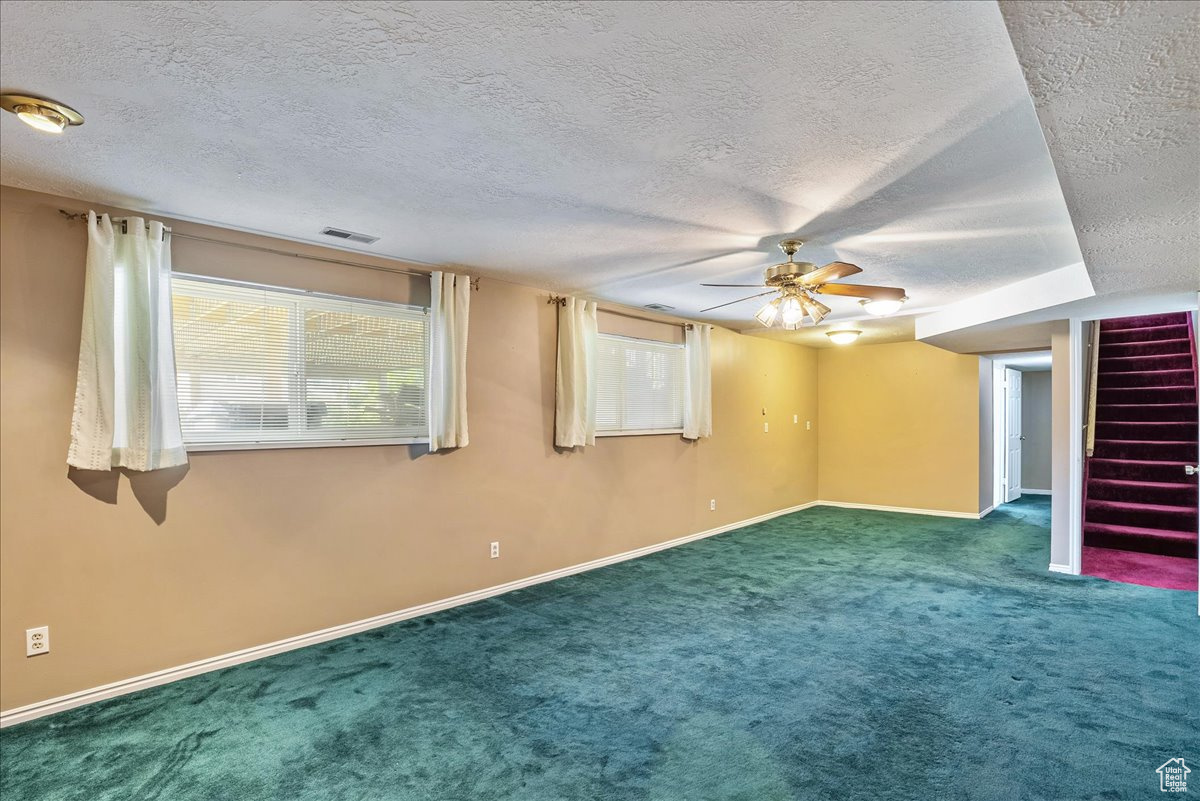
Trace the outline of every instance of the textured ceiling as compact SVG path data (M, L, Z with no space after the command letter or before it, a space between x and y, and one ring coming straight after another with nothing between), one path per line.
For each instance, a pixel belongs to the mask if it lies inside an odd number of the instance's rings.
M1043 125L1078 234L1079 243L1098 295L1122 292L1196 292L1200 282L1200 2L1023 2L1001 2L1001 8Z
M1200 34L1200 4L1163 2L1005 3L1000 5L1036 103L1096 292L1094 297L973 326L923 340L959 352L978 352L1016 332L1044 332L1021 341L1048 343L1047 321L1072 317L1086 320L1196 308L1200 283Z
M777 257L776 240L797 231L811 242L798 255L817 264L841 258L865 268L856 281L904 286L916 312L1081 260L1078 244L1003 18L992 3L205 3L3 3L0 7L0 60L4 89L40 93L80 108L88 123L58 138L40 135L4 114L0 180L6 184L314 241L326 224L379 235L369 252L432 263L464 265L486 274L635 305L662 301L686 316L741 295L740 291L702 288L701 281L754 282ZM712 316L745 327L756 304L747 302ZM837 319L856 311L853 300L833 299ZM911 339L910 321L891 326Z

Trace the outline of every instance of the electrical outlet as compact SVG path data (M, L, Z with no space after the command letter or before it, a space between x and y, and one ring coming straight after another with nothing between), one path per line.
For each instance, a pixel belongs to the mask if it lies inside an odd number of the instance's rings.
M769 431L769 425L766 421L765 423L764 421L763 426L764 433L768 433Z
M26 655L29 657L49 652L50 645L49 632L48 626L26 629Z
M500 557L500 543L497 541L490 543L490 558L495 559Z
M710 511L715 511L717 507L717 504L716 499L711 499L710 502Z
M798 415L793 415L793 422L794 424L798 424Z
M812 425L811 421L806 421L806 430L811 430L812 426Z

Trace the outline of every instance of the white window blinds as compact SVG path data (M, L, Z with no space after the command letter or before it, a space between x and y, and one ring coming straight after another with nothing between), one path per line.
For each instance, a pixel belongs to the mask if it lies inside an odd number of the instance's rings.
M410 441L427 438L425 389L429 354L429 323L424 309L396 304L336 297L292 290L176 275L172 279L175 350L181 424L185 443L190 446L268 447L290 444L347 444L366 441Z
M685 353L682 345L602 334L598 338L596 428L598 433L632 433L677 432L682 430L685 381Z

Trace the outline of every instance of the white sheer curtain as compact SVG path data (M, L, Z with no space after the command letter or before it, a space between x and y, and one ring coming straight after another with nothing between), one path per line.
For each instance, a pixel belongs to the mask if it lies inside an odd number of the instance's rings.
M135 217L114 224L107 214L99 218L89 211L85 291L80 350L68 464L79 469L108 470L118 467L146 471L187 464L179 421L173 344L170 277L171 265L169 237L162 224Z
M558 321L556 395L555 414L555 446L566 448L596 444L596 375L598 334L597 303L568 297L559 309Z
M686 364L683 438L696 439L712 436L711 375L711 359L710 344L712 325L691 324L685 331L685 348Z
M466 368L470 295L470 280L468 276L436 271L431 274L431 354L428 385L428 414L430 450L465 447L469 443L467 413L466 384Z

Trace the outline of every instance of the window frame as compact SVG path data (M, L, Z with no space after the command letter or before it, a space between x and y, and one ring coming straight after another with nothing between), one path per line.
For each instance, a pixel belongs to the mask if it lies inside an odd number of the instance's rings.
M293 287L288 287L172 270L171 275L172 282L171 295L173 308L175 278L191 281L244 288L251 290L275 292L319 299L392 309L398 308L422 314L427 319L427 332L425 337L426 401L425 415L428 422L428 372L433 346L433 331L428 322L431 307L342 295ZM251 450L274 450L306 448L351 447L429 444L429 435L420 436L350 439L239 441L190 443L184 440L185 452L217 452ZM174 346L174 331L172 327L172 341Z
M634 436L673 435L682 435L684 431L682 425L677 428L647 429L618 429L602 430L597 427L595 434L597 438ZM667 341L609 333L598 332L597 339L607 338L633 342L642 342L679 350L683 355L685 373L687 368L686 357L686 344ZM601 376L597 375L597 381L601 381ZM686 396L681 403L686 404ZM681 406L681 416L683 411Z

